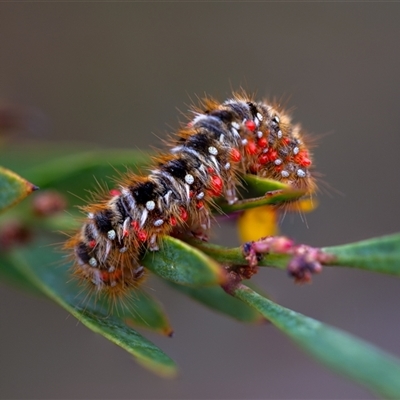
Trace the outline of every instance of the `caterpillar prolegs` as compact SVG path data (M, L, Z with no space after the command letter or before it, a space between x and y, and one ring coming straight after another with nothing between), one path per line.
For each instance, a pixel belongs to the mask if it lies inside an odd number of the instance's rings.
M300 126L292 124L289 115L278 107L264 102L255 102L250 96L234 94L232 98L222 103L207 98L203 100L199 108L193 109L194 117L174 135L168 152L154 158L151 171L146 177L128 173L118 183L118 188L95 204L87 205L84 209L87 215L80 230L66 243L66 248L74 253L74 275L90 285L96 292L116 298L140 284L146 274L140 263L140 256L143 250L157 251L159 238L178 230L192 233L195 237L206 239L210 226L210 204L222 195L228 203L233 204L238 200L236 190L241 174L251 174L280 181L310 193L315 190L315 181L310 172L312 161Z

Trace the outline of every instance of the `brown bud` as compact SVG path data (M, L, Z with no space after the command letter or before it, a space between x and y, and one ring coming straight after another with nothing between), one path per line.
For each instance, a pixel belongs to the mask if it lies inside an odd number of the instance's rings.
M39 216L44 217L50 216L62 211L66 209L67 203L66 198L58 192L54 191L47 191L39 193L33 200L33 204L32 205L34 213Z
M20 221L15 220L6 222L0 229L0 251L5 251L15 246L21 245L26 243L30 241L32 237L31 231Z

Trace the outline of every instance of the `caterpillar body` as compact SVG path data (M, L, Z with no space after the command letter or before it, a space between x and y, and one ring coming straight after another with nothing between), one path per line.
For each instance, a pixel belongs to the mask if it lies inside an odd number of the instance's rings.
M117 298L140 284L146 273L140 262L142 250L157 251L159 238L178 230L192 233L196 237L206 240L210 225L210 207L215 198L223 196L230 205L238 200L236 190L241 175L248 173L281 181L311 193L315 188L315 180L310 171L312 162L309 150L305 144L300 126L292 124L289 115L277 107L264 102L255 102L250 96L234 94L233 98L221 103L211 99L203 100L200 107L193 110L194 118L177 132L170 144L169 152L154 158L152 169L146 177L129 173L118 182L118 188L95 204L88 205L84 209L87 215L80 230L68 241L65 247L74 254L74 274L98 293Z

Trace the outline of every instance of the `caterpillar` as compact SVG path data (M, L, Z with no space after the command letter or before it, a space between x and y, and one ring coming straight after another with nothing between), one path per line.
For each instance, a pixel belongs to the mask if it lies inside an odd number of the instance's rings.
M312 159L300 125L292 124L289 115L278 106L254 101L252 97L245 94L234 94L232 98L220 103L210 98L202 100L199 107L192 108L194 117L175 134L169 145L169 151L153 158L151 170L147 176L128 173L117 181L117 189L101 196L100 200L83 208L86 215L80 230L68 240L65 246L74 256L73 274L98 293L116 299L141 283L145 277L145 269L140 263L140 257L143 251L157 251L159 247L159 238L178 230L190 233L197 238L207 240L207 234L210 229L210 208L215 199L222 196L231 205L238 200L236 189L240 182L240 176L249 173L283 182L312 194L315 188L315 179L311 173Z

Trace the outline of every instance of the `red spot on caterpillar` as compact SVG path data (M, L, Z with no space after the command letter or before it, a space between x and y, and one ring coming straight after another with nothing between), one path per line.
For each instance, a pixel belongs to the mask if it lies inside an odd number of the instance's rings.
M180 208L180 216L183 221L187 221L188 219L188 214L185 208L181 207Z
M137 234L137 236L139 240L139 241L144 242L147 240L147 233L145 231L141 230L139 230Z
M230 151L230 159L234 162L239 162L241 160L241 156L240 152L236 148L232 148Z
M245 149L246 153L249 155L253 155L257 153L258 151L257 147L254 141L251 140L246 144Z
M254 121L250 120L249 120L245 122L245 124L248 130L252 131L252 132L256 129L256 125Z
M266 138L262 137L263 138L258 139L257 144L259 147L263 148L267 147L267 145L268 143Z
M119 269L117 269L111 272L107 271L104 271L104 270L100 272L101 279L104 283L108 283L110 282L119 280L122 276L122 271Z
M120 190L116 189L111 189L109 192L111 196L117 196L121 195L121 194Z
M294 157L295 162L299 164L304 167L306 167L310 166L312 162L310 160L308 152L304 150L301 150L298 155Z
M223 182L221 178L219 176L215 175L211 177L211 184L212 190L211 188L210 193L214 196L218 197L222 194Z
M274 150L270 150L268 154L269 160L273 162L274 161L278 158L278 155L276 151Z
M196 206L197 209L200 209L204 207L204 202L200 200L201 201L197 201Z
M131 222L131 225L136 232L139 228L139 224L138 221L135 220Z
M172 226L176 226L177 222L176 218L173 216L171 216L169 222L170 220L170 225Z
M258 159L259 163L263 165L267 163L269 160L269 155L266 153L264 153L260 155Z
M92 248L94 248L96 245L96 241L95 240L91 240L89 243L89 247Z

